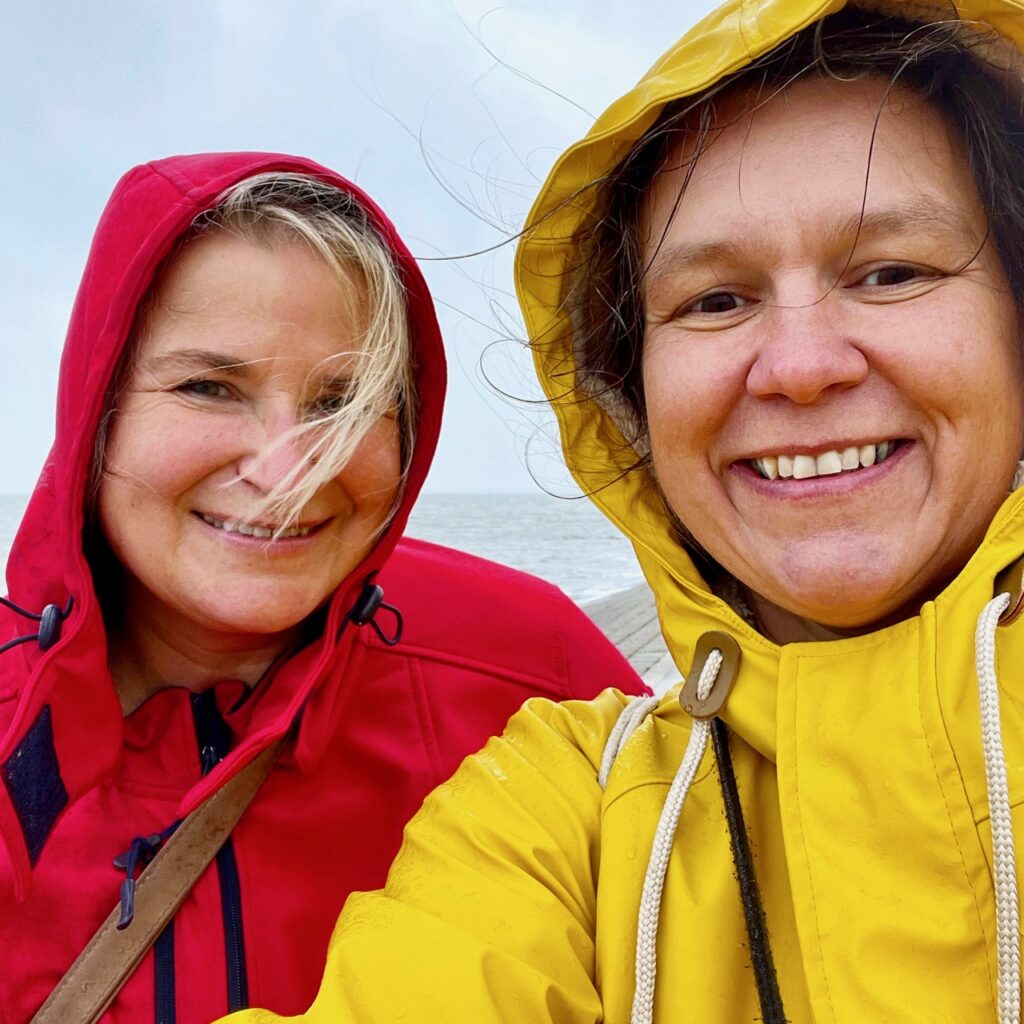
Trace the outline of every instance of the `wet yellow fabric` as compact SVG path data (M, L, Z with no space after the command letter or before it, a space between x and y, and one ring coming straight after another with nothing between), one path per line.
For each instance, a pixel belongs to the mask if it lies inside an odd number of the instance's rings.
M560 159L538 200L517 262L517 282L542 381L557 411L570 468L595 501L632 541L657 600L664 633L681 674L687 671L696 639L708 629L724 629L740 640L743 661L724 716L733 732L733 756L787 1014L794 1024L995 1021L995 919L973 640L975 625L999 571L1024 553L1024 491L1008 497L976 554L957 579L916 617L860 638L777 647L758 634L710 592L679 545L657 493L636 472L621 476L631 459L612 420L597 405L563 393L572 357L571 328L557 311L572 253L567 241L588 210L588 184L616 164L668 100L700 90L843 4L813 0L726 4L683 38ZM603 748L626 699L610 691L590 704L530 701L508 728L431 796L409 828L385 890L351 897L333 936L321 994L304 1020L312 1022L536 1022L625 1024L631 1015L637 909L655 826L690 730L673 690L620 754L605 792L595 779ZM760 1019L719 788L709 753L686 802L668 872L661 915L655 1020L725 1024ZM1024 842L1024 619L997 633L1004 736L1016 836ZM988 22L1017 47L1024 45L1024 8L993 0L958 4L962 17ZM265 1011L231 1017L234 1024L280 1020ZM893 4L913 17L928 9L923 4ZM316 865L329 885L330 864Z

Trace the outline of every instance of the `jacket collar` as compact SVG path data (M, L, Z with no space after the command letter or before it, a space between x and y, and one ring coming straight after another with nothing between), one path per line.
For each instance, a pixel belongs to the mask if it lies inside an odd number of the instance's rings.
M963 570L933 601L928 602L913 616L873 632L845 639L778 645L767 639L689 571L677 571L659 562L646 562L647 577L658 596L659 618L668 648L684 680L690 669L696 644L702 633L714 630L724 631L737 639L742 651L740 671L722 716L732 729L765 757L774 762L777 752L777 707L779 675L805 658L832 668L836 678L846 677L863 652L870 649L897 664L909 645L919 645L927 621L973 624L987 601L995 596L997 579L1006 568L1024 557L1024 487L1010 494L994 518L981 544ZM688 718L679 707L680 683L665 695L658 714L688 729ZM974 633L947 639L959 648L971 646Z

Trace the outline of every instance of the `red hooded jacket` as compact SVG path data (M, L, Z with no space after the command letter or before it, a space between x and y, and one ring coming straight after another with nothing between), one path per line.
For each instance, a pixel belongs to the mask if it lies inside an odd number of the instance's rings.
M437 442L445 380L443 348L427 287L412 258L381 211L353 185L313 162L288 156L244 153L169 158L133 169L119 182L100 220L71 319L59 384L56 439L10 554L7 575L11 607L0 608L0 1024L28 1021L117 901L124 874L112 864L136 839L165 831L297 721L297 732L226 844L103 1019L118 1022L204 1022L251 1002L287 1014L303 1011L316 993L331 928L348 891L381 886L405 823L428 793L530 696L589 698L607 685L638 693L644 687L616 650L556 588L512 570L424 542L399 540ZM326 610L324 633L250 691L231 679L198 696L170 684L124 718L107 667L104 627L82 541L86 482L105 394L143 295L175 242L228 186L254 174L276 170L313 174L356 195L391 248L407 288L420 408L415 450L402 507L365 561L339 587ZM405 622L400 644L384 644L397 620L384 606L362 627L351 616L372 575Z

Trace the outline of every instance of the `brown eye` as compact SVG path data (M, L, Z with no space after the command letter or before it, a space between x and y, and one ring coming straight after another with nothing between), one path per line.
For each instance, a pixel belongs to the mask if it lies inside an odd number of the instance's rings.
M732 312L746 304L744 300L735 294L728 292L716 292L704 296L697 300L685 309L685 313L710 314L718 314Z
M878 287L890 287L907 283L922 276L921 271L914 267L906 265L896 265L881 268L868 274L863 280L864 285Z

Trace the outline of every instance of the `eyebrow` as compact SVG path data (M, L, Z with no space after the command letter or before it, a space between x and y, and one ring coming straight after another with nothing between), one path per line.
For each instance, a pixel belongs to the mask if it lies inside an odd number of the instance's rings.
M204 349L181 349L152 357L147 362L150 369L157 370L178 370L189 372L214 370L225 373L240 376L251 375L252 362L240 361L235 357Z
M896 235L913 230L944 238L952 234L964 236L979 246L984 239L975 239L969 220L961 209L955 205L919 199L890 208L855 214L832 222L825 227L822 237L827 245L848 244L852 248L866 237ZM679 273L694 265L719 262L739 261L752 246L725 240L704 242L684 242L660 248L644 274L648 281L673 273Z
M236 357L203 349L181 349L155 356L147 361L147 368L152 371L174 371L189 374L199 372L215 371L230 376L244 378L253 376L254 365L264 360L239 361ZM351 387L356 373L329 373L319 374L313 373L309 379L321 393L332 392L345 392Z

